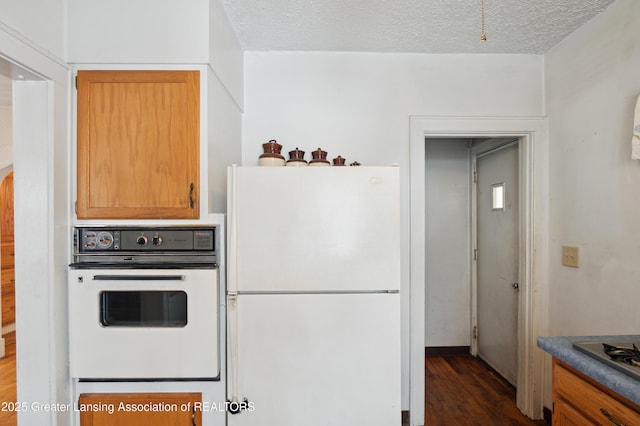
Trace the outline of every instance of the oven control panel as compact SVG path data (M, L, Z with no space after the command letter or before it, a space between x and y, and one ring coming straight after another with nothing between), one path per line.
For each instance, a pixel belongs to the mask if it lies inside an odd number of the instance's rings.
M96 228L87 228L81 227L75 228L74 237L74 249L76 254L89 253L118 252L215 252L215 225L207 227L191 227L187 228L179 227L146 228L141 227L135 228L114 228L110 227Z

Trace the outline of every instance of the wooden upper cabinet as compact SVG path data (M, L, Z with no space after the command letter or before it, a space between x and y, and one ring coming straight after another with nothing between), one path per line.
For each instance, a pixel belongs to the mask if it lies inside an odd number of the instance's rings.
M194 219L199 217L199 210L200 80L199 71L79 71L77 77L77 203L76 210L78 219Z

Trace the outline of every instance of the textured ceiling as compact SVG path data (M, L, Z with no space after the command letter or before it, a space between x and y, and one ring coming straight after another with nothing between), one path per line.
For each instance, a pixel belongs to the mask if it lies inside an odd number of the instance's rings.
M354 51L377 52L456 53L509 53L542 54L591 18L605 9L613 0L485 0L485 30L487 41L481 41L481 0L221 0L244 50L273 51Z
M271 51L352 51L375 52L454 53L507 53L542 54L594 16L602 11L615 0L485 0L485 30L487 41L480 41L482 0L221 0L244 50ZM11 74L6 68L6 61L0 59L0 106L11 105L10 80L2 77Z

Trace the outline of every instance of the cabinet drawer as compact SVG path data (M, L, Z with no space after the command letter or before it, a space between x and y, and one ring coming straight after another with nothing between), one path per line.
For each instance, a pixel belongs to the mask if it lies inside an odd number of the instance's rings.
M633 425L640 425L640 407L616 394L612 391L557 360L554 360L553 369L553 389L554 401L561 399L565 401L596 424L601 425L623 424L628 426Z
M15 322L15 298L13 294L4 295L4 292L1 299L2 307L2 325L10 324Z

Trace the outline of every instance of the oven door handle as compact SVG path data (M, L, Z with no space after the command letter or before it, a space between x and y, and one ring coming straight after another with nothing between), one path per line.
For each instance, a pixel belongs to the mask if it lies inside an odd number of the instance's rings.
M183 275L94 275L92 279L98 281L183 281L187 278Z

